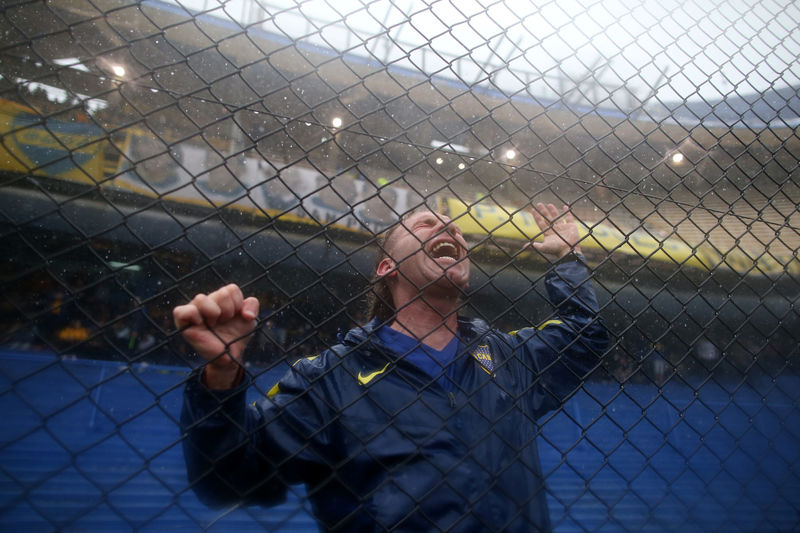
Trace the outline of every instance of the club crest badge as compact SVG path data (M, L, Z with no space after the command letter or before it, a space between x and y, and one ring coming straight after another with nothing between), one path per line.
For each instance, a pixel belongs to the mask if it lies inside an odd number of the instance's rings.
M490 350L488 345L479 345L471 354L481 365L484 370L492 376L495 369L494 361L491 356Z

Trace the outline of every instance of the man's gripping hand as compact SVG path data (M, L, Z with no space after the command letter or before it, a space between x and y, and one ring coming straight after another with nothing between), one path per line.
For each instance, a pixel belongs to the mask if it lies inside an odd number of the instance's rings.
M198 294L188 304L178 306L173 309L173 316L176 326L186 340L201 358L207 361L204 378L207 386L212 389L225 389L235 385L241 368L242 356L249 337L253 333L259 310L259 302L255 297L244 298L241 290L236 284L229 284L209 294Z

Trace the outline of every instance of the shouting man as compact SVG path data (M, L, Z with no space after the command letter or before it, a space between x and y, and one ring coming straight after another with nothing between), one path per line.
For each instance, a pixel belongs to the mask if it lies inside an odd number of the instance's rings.
M181 423L185 433L184 448L190 481L197 494L208 504L243 503L275 504L284 499L288 485L306 483L315 518L325 531L550 531L550 524L536 443L538 417L560 406L597 364L607 345L607 334L597 316L598 305L580 249L578 228L570 211L539 203L533 214L544 239L531 245L554 263L544 281L555 312L550 320L508 333L491 329L483 320L458 316L471 273L467 245L456 225L446 216L428 211L415 212L386 232L377 262L371 322L352 330L332 348L297 362L266 396L249 405L244 400L249 383L242 366L243 353L258 314L259 302L232 284L173 309L177 328L207 365L187 383Z

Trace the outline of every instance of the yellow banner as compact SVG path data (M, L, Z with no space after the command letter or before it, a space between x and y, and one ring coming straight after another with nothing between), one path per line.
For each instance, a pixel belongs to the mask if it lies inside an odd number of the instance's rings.
M689 265L701 268L708 268L709 263L702 261L689 245L678 239L670 238L659 241L646 232L639 231L626 235L610 225L596 224L590 227L579 222L579 230L582 238L581 247L585 249L601 250L606 253L617 253L681 265ZM456 199L448 198L446 202L449 214L464 234L471 235L492 235L493 237L527 241L541 239L541 231L530 212L487 203L483 204L479 203L469 206Z
M540 230L533 217L529 212L521 210L507 209L497 205L488 203L469 206L454 198L447 198L446 203L449 215L464 234L473 235L491 235L495 237L529 241L540 235Z
M103 154L100 128L88 122L80 122L77 118L86 118L82 114L76 113L71 122L39 117L33 110L10 101L0 100L0 133L3 137L3 141L0 145L0 158L3 170L25 174L46 175L85 183L94 184L102 177Z

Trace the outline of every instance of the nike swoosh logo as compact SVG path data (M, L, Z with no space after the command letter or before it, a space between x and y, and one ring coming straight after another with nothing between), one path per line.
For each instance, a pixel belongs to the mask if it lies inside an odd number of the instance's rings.
M386 371L390 363L388 363L381 369L368 374L364 375L359 371L358 377L358 381L360 385L366 385L373 379L378 375Z

